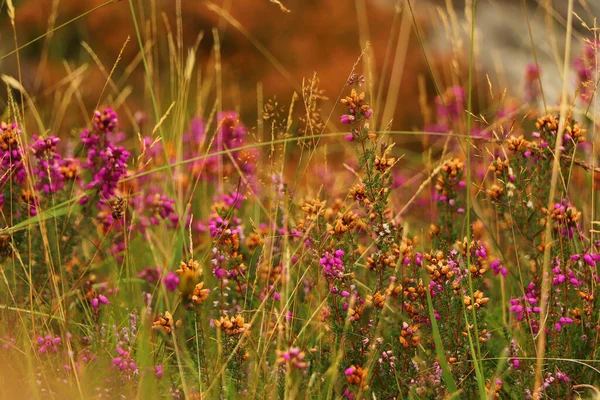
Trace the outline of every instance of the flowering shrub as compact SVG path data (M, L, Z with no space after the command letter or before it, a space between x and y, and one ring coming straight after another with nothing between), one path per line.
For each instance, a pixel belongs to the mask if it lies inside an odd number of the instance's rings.
M534 63L526 68L522 108L506 100L477 116L471 111L468 89L454 84L435 97L432 118L421 133L426 161L407 160L392 140L393 132L377 130L379 116L363 75L351 74L339 103L338 121L345 131L324 135L331 121L321 114L321 104L328 100L315 78L305 81L286 113L274 99L265 104L258 127L245 124L238 112L213 110L205 117L189 117L179 108L171 132L157 134L167 115L148 133L146 117L132 116L140 133L131 131L114 108L97 110L75 140L59 133L37 133L9 108L0 127L0 239L2 339L0 357L26 372L24 396L117 398L150 397L195 398L278 397L393 398L575 398L581 390L598 384L597 368L599 324L595 289L599 283L600 245L595 227L595 136L596 122L574 105L567 112L541 111L541 69ZM575 63L577 104L592 104L597 42L589 42ZM341 152L332 160L321 141ZM418 186L406 174L418 167ZM263 139L267 124L272 140ZM589 180L592 190L581 190Z

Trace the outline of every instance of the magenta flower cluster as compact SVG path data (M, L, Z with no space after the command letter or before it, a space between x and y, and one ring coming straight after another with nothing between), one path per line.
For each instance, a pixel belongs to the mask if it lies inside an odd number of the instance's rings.
M537 305L539 301L538 294L534 283L532 281L526 288L524 296L520 298L514 298L510 300L511 308L510 306L510 311L516 314L518 322L524 319L526 315L539 314L540 312L540 307ZM537 322L532 320L531 322L534 333L537 332Z
M122 146L117 146L112 138L118 122L117 115L112 109L108 108L103 112L96 111L94 115L93 126L92 130L86 129L81 135L81 140L87 152L87 161L82 165L92 173L92 180L86 184L86 189L97 189L105 199L109 199L114 196L119 180L125 177L127 173L127 162L131 154Z
M137 373L137 366L129 351L125 350L118 346L116 349L118 356L112 359L112 365L116 367L121 371L125 373Z
M58 353L58 346L61 342L61 337L54 337L50 334L48 334L44 337L38 337L37 340L39 346L38 349L38 353L42 354L49 353Z
M342 258L345 254L343 250L338 249L332 252L334 253L326 252L324 253L319 262L321 266L323 274L327 277L341 279L343 275L345 269L343 263Z
M26 172L23 161L23 154L22 145L20 142L21 131L16 123L11 124L1 123L0 126L0 183L4 182L8 179L12 177L13 181L19 183L23 182L26 176Z

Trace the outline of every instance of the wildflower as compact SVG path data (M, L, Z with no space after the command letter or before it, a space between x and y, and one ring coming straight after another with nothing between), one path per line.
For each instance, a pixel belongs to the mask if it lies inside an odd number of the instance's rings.
M90 156L91 152L88 153L88 162L87 167L93 171L93 179L86 185L86 189L96 189L100 191L104 198L108 199L114 196L119 181L126 176L127 170L127 162L131 154L121 146L116 147L110 144L105 148L99 150L95 156L95 160L90 160Z
M511 136L507 141L507 148L511 151L515 153L517 153L523 151L529 147L530 144L522 135L518 137Z
M570 378L564 373L559 370L557 370L556 374L556 378L560 381L567 383L571 382L570 381Z
M21 199L25 208L30 216L37 216L37 209L39 202L38 197L33 192L28 189L21 189Z
M419 334L419 324L410 325L404 321L402 325L401 335L399 339L400 343L402 344L404 348L408 348L411 346L416 347L420 344L421 338Z
M24 181L27 174L23 162L23 153L19 138L21 134L21 132L17 124L15 123L9 125L1 121L0 126L0 183L12 178L15 182L20 183Z
M61 337L53 337L50 333L44 337L38 337L37 339L38 345L39 343L38 353L42 354L49 353L58 353L58 346L61 341Z
M348 80L346 84L348 86L354 85L355 84L359 86L360 88L365 83L365 79L364 75L360 75L360 76L356 74L352 74L350 78Z
M561 332L563 327L563 325L571 324L575 321L574 320L568 317L561 317L554 325L555 329L557 332Z
M14 337L9 337L8 335L4 335L2 339L2 349L7 350L11 348L14 348L15 346L16 341Z
M91 300L91 304L94 309L97 310L98 310L100 304L106 305L110 303L109 302L107 298L103 295L99 294Z
M86 189L96 189L101 193L104 199L109 199L114 196L119 180L126 176L127 170L127 163L131 154L124 147L115 145L112 135L116 127L117 121L117 116L115 112L108 107L104 112L95 111L93 119L93 130L84 130L81 136L81 140L87 151L87 159L83 166L84 168L89 170L92 175L92 180L86 184Z
M42 138L34 134L35 142L32 144L31 149L37 162L33 172L37 179L36 188L45 193L56 193L64 187L64 176L61 170L61 156L56 153L56 147L59 142L58 138L54 136L50 136L46 138Z
M580 232L581 228L579 222L581 218L581 212L576 209L567 199L562 199L560 203L555 203L553 209L550 211L543 207L542 211L549 216L555 222L556 228L560 235L572 238L575 232Z
M478 290L474 293L474 304L472 299L471 296L466 296L468 295L463 296L463 303L467 306L467 310L471 311L474 305L475 309L477 309L486 305L489 300L489 298L484 296L483 292L482 292Z
M172 330L176 325L172 316L170 312L166 311L163 316L159 316L155 318L153 324L152 329L159 329L169 335L172 333Z
M342 118L346 117L350 122L348 123L353 123L357 118L360 120L364 119L368 119L372 116L372 111L369 105L365 103L365 92L358 94L355 89L351 89L351 94L340 101L343 104L348 107L347 112Z
M198 305L204 302L207 298L211 290L203 288L204 286L204 282L199 282L194 288L192 293L190 297L191 302L196 305Z
M117 347L116 350L118 356L112 359L112 365L117 367L121 371L127 373L137 373L137 367L135 361L131 356L130 352L124 350L120 347Z
M442 167L439 174L437 176L437 181L435 187L440 196L438 201L448 201L450 196L458 185L462 177L464 166L464 162L457 158L447 161Z
M86 348L79 353L78 358L81 363L86 364L96 361L99 358L88 349Z
M540 314L540 308L537 304L539 303L538 295L535 286L535 285L532 281L526 288L525 295L519 298L510 299L510 311L517 315L517 320L520 321L524 319L526 315L530 315L530 320L532 314ZM531 320L532 326L534 333L537 332L537 323L535 320Z
M288 365L293 369L297 369L301 370L306 368L309 364L304 360L306 355L303 351L302 353L298 347L288 349L287 351L277 351L277 364L282 365Z
M144 228L151 225L158 226L161 220L170 222L171 226L174 227L177 225L179 218L175 211L175 201L164 194L158 193L155 193L142 196L136 199L137 207L140 213L141 223Z
M501 186L494 184L487 192L488 195L492 201L498 201L503 196L504 192L504 190Z
M92 123L95 130L106 133L109 132L114 132L118 122L118 117L116 112L110 108L106 108L103 112L97 110L95 111L92 119Z
M180 267L175 271L178 276L185 277L196 278L202 275L202 271L199 264L196 260L192 258L188 262L180 261Z
M235 335L242 335L248 336L250 333L250 324L246 323L244 319L241 315L234 317L233 316L227 317L222 317L218 320L214 320L214 325L219 328L230 336Z
M386 298L385 294L384 296L380 291L376 292L373 298L373 301L376 308L380 308L381 310L385 304Z
M160 380L164 375L163 367L162 364L160 364L155 367L155 377Z
M492 397L496 399L501 397L500 396L500 391L502 390L503 384L502 380L498 379L496 379L495 386L494 384L492 388L492 383L490 382L486 383L486 387L489 391L493 390L492 395Z
M368 372L368 369L364 369L353 365L346 369L344 373L349 384L354 385L359 385L364 388L366 387L366 380Z
M490 269L492 270L493 274L497 276L499 274L504 277L507 275L507 270L505 266L502 263L500 259L496 259L490 263Z
M342 279L345 268L344 270L343 262L341 258L345 254L343 250L337 248L333 253L327 252L323 255L319 262L321 266L324 275L328 277Z

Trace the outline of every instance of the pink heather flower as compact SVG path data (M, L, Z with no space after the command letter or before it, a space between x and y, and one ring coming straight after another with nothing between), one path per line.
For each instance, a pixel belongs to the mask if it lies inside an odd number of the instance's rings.
M23 163L23 152L19 138L21 134L21 131L16 123L8 124L2 122L0 125L0 184L11 178L15 182L20 183L25 180L27 173Z
M326 252L322 257L319 262L321 266L323 273L326 277L335 278L342 278L345 269L341 257L343 257L344 253L342 250L338 249L333 252L333 254Z
M176 227L179 221L179 218L175 211L175 201L164 194L158 192L156 187L150 187L147 194L134 197L132 201L140 217L140 223L143 228L160 225L161 221L165 221L168 222L170 227Z
M112 360L112 365L116 367L121 371L127 373L131 372L132 373L137 373L137 367L135 362L132 358L129 351L124 351L121 347L117 347L116 350L118 357L114 357Z
M38 345L39 343L38 353L42 354L47 353L58 353L58 345L61 341L61 337L54 337L49 334L44 337L38 337L37 339Z
M202 144L205 138L206 134L206 124L202 119L198 117L194 117L190 122L189 131L183 135L183 142L187 144L193 145L197 147L198 145Z
M570 381L570 378L565 374L559 370L559 371L556 372L556 378L560 381L567 383L571 382Z
M124 147L116 145L117 139L114 135L118 119L116 114L112 109L108 108L103 112L96 111L94 114L92 130L87 129L83 131L80 137L83 144L87 152L87 161L81 166L90 172L92 176L92 180L85 185L86 189L96 189L101 193L103 199L109 199L115 195L115 191L121 178L125 177L127 173L127 162L131 154Z
M423 256L421 253L417 253L415 256L415 264L418 266L422 266L422 262Z
M46 138L42 138L36 135L32 135L35 141L32 145L31 149L37 162L33 172L34 176L37 178L36 189L46 193L55 193L63 189L65 178L61 172L62 162L61 156L56 153L56 147L59 142L58 138L54 136L50 136Z
M165 286L168 291L172 292L176 290L179 284L179 279L178 275L174 272L173 271L169 271L167 275L163 280L163 282Z
M350 124L354 123L356 118L352 115L345 114L341 116L340 123L345 124Z
M502 264L500 259L496 259L490 263L490 267L495 275L501 274L504 278L507 274L507 270Z
M164 373L163 369L162 364L158 365L157 365L155 369L155 375L157 379L161 379L164 375Z
M593 267L595 267L595 262L593 258L590 254L585 254L583 257L584 261L586 262L588 266Z
M345 370L345 375L348 376L353 375L355 371L354 368L355 367L349 367L349 368Z
M555 328L557 332L560 332L562 330L562 326L561 324L557 322L556 324L555 322Z

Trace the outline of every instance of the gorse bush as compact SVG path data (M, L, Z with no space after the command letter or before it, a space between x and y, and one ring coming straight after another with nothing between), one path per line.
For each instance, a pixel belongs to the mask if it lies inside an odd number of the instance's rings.
M352 71L340 98L337 118L344 131L327 133L332 121L320 111L327 98L316 77L306 80L287 110L274 99L264 103L259 126L270 128L270 136L242 120L240 112L212 110L205 118L178 108L182 123L168 128L177 133L163 137L155 134L167 118L158 119L149 136L123 130L116 111L108 107L94 112L89 125L72 138L32 132L12 95L0 129L0 289L2 374L11 377L5 392L28 398L260 398L572 398L597 392L600 325L595 289L599 283L600 241L597 237L594 97L598 45L591 40L574 63L577 81L560 110L546 105L540 85L541 69L533 63L526 69L523 100L498 99L478 114L472 111L471 87L451 86L435 98L433 117L420 133L374 129L379 111L363 87L370 82ZM422 154L393 142L401 135L417 138L424 149ZM342 149L335 157L320 149L328 146ZM148 126L147 116L137 116L138 126ZM408 175L417 167L416 186Z

